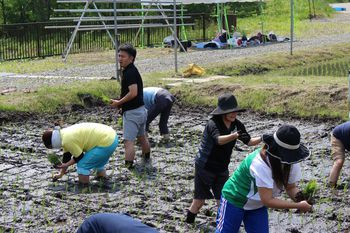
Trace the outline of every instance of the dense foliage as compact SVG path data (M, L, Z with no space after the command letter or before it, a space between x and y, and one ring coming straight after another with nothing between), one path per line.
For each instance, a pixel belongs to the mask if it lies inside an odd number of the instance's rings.
M56 0L0 0L0 24L22 23L31 22L41 22L49 20L50 16L54 16L53 9L57 8ZM235 14L240 18L259 15L263 12L269 15L288 15L290 10L289 3L291 1L281 0L271 0L261 4L260 2L252 3L227 3L229 14ZM214 4L209 5L207 4L197 4L195 5L186 5L187 13L203 13L214 14L216 9ZM295 0L295 7L298 14L297 17L303 19L309 16L309 0ZM319 14L323 16L325 12L329 12L328 5L329 2L333 2L336 0L320 0L322 1L315 0L314 4ZM76 4L66 4L58 6L61 8L82 8L82 5ZM130 3L127 7L125 4L118 4L120 8L126 7L130 8ZM100 8L107 8L113 6L106 4ZM349 2L349 0L337 0L337 2ZM134 7L139 7L134 4Z

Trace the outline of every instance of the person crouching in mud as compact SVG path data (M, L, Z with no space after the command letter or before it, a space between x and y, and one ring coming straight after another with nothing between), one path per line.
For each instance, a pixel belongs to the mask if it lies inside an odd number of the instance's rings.
M61 129L58 128L47 130L43 133L42 139L46 147L50 149L59 149L63 148L63 163L56 167L61 169L59 174L54 175L55 180L60 178L65 174L68 167L76 163L77 163L77 170L80 183L86 184L89 183L90 170L97 170L97 177L102 177L106 178L105 166L109 160L119 143L117 134L114 129L106 125L95 123L80 123Z
M245 229L247 233L268 233L269 229L267 208L284 209L297 209L303 212L311 211L312 207L307 201L303 201L297 202L296 195L299 191L295 183L301 179L301 169L299 163L310 155L310 151L300 141L300 134L296 127L289 125L283 125L273 134L265 134L262 138L264 146L256 150L247 156L241 163L230 178L225 184L222 191L222 196L217 216L217 220L216 233L238 233L243 220ZM281 192L284 189L293 202L276 198Z
M194 198L190 207L187 212L186 223L193 223L198 212L205 203L205 199L212 199L214 196L219 206L222 188L229 176L228 166L230 162L232 151L236 143L237 139L241 141L245 144L251 146L258 145L261 141L261 137L252 138L247 132L244 125L237 118L237 113L245 110L238 107L236 99L232 94L224 94L218 98L218 107L211 113L212 117L207 123L195 162L195 179Z

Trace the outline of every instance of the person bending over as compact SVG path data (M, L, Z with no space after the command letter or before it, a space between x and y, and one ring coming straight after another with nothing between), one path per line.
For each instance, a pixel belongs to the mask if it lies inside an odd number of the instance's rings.
M90 170L97 170L97 177L106 177L105 165L108 163L109 159L113 154L119 142L118 137L114 129L106 125L95 123L80 123L61 129L57 126L54 130L50 129L45 131L42 136L42 139L45 146L50 149L59 149L63 148L63 163L57 166L57 167L61 169L59 174L54 175L54 179L59 179L65 174L68 167L76 163L79 180L79 182L85 184L89 183Z

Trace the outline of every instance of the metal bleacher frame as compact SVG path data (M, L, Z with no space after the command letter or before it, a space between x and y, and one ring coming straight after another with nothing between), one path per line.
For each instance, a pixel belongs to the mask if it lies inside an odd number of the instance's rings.
M47 29L72 28L73 30L70 38L62 54L63 61L66 61L75 39L78 32L83 31L106 30L107 33L112 42L115 49L116 71L116 77L119 81L118 63L118 30L133 28L137 28L139 29L135 36L134 42L139 35L140 31L143 32L143 28L170 27L174 41L175 72L178 73L177 58L177 49L179 45L185 51L177 35L177 27L189 26L194 25L190 23L185 24L182 19L190 17L182 15L184 10L181 4L181 9L177 9L181 2L168 0L58 0L57 3L62 4L80 4L82 8L66 9L55 9L53 12L71 14L75 14L75 16L65 16L51 17L50 20L61 21L71 21L77 24L73 25L51 26L44 27ZM118 8L117 4L122 3L125 5L132 4L138 4L142 8ZM113 3L113 8L101 9L98 6L99 3ZM135 21L141 21L141 23L129 24L124 21ZM164 23L151 23L152 20L160 21L164 20ZM101 25L92 24L88 22L100 22ZM92 14L96 14L96 16L85 16L87 13ZM114 30L114 38L110 31L110 30ZM151 11L154 15L149 16L147 15ZM135 15L135 13L141 13L141 16ZM150 22L145 23L146 20ZM180 23L177 22L181 19ZM103 14L109 14L107 16Z

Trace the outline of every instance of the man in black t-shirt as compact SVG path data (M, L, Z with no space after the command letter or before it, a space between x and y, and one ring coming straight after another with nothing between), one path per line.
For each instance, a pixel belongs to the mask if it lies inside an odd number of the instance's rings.
M241 141L245 144L251 146L258 145L261 141L261 137L252 138L247 132L243 124L236 118L238 112L244 111L244 109L239 108L235 97L231 94L224 94L218 98L218 107L211 113L212 117L208 122L205 128L197 157L195 163L194 198L190 207L187 213L186 222L189 223L193 223L198 212L204 204L206 199L211 199L215 198L219 207L221 195L221 191L229 176L228 166L230 162L232 151L236 143L237 139Z
M131 44L124 44L119 47L119 62L122 69L121 90L121 98L118 100L112 100L112 107L121 108L123 116L123 131L125 150L125 163L128 168L132 168L135 155L134 141L137 137L141 145L143 156L145 159L149 159L150 155L150 146L147 138L145 129L147 118L147 111L144 105L143 96L143 84L141 76L134 64L134 61L136 57L136 50Z

